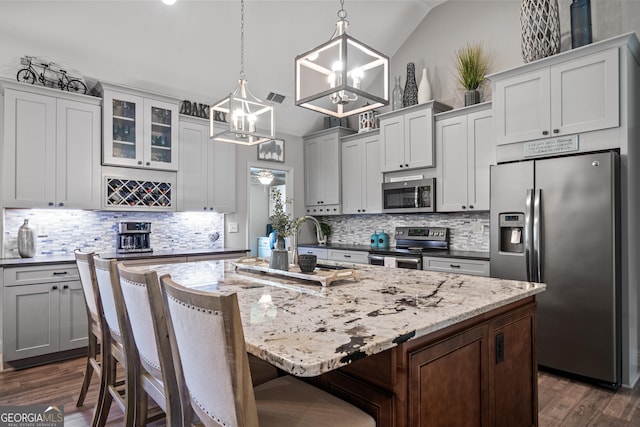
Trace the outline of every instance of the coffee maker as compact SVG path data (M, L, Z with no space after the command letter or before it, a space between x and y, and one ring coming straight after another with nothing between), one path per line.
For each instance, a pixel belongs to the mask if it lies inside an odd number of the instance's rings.
M118 222L117 253L129 253L152 252L150 245L151 222Z

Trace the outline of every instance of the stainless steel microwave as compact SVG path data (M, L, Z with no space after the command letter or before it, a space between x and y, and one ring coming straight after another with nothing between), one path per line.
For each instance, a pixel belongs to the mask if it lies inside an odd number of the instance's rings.
M401 181L397 182L382 183L383 203L383 212L388 213L408 213L435 212L435 178L429 178L425 179Z

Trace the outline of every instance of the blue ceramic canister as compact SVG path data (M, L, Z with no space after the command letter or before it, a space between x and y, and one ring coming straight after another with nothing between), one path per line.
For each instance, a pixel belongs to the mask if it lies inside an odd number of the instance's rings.
M389 246L389 235L382 230L381 233L378 233L378 247L381 248L388 248Z
M377 248L378 246L378 236L377 231L373 231L375 232L370 236L370 244L372 248Z

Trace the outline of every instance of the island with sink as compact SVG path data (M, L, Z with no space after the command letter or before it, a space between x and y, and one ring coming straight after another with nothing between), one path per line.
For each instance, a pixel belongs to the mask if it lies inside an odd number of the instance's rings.
M255 272L241 268L233 260L139 266L140 270L156 270L159 275L167 274L184 286L211 292L237 292L248 352L265 360L287 373L301 377L361 408L375 417L379 426L462 425L537 425L536 294L544 291L544 284L462 275L364 265L344 265L358 269L358 280L351 278L324 287L313 282L275 274Z

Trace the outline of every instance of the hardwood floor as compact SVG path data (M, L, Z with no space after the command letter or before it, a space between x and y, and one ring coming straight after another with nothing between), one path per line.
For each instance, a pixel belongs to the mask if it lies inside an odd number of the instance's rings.
M633 389L622 388L615 392L544 372L540 372L538 386L539 410L539 427L563 426L572 427L601 426L615 427L626 426L640 426L640 384ZM94 377L83 407L76 408L75 404L84 373L85 358L78 358L18 371L0 371L0 405L54 404L64 406L66 427L85 427L91 424L95 402L97 397L98 379ZM123 414L114 403L109 414L107 426L112 427L123 426ZM155 427L163 426L165 422L161 420L148 425Z
M73 359L16 371L0 371L0 405L27 405L31 404L50 405L64 405L65 427L86 427L91 425L92 418L99 387L99 378L94 374L84 405L80 407L75 406L82 383L86 361L86 357ZM124 422L124 417L118 406L113 402L109 415L107 426L112 427L121 427ZM157 427L166 425L163 419L149 424L150 427ZM155 408L150 401L150 408Z

